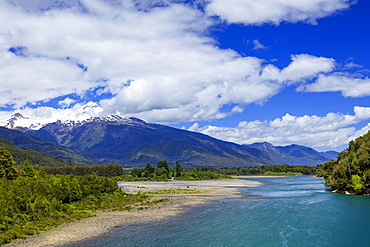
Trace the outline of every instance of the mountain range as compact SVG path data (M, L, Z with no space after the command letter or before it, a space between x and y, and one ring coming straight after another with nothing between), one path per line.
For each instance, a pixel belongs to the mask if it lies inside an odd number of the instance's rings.
M0 138L4 139L19 147L37 150L62 159L82 164L95 164L118 163L125 167L143 166L147 163L155 164L160 160L165 159L171 164L179 160L183 166L237 166L242 167L258 165L276 165L280 164L303 165L317 165L336 158L337 152L320 152L308 147L297 145L292 145L284 147L276 147L269 143L257 143L249 145L241 145L216 139L200 133L183 130L157 124L148 123L136 118L126 118L116 115L101 117L100 107L94 103L89 103L63 119L49 123L36 122L31 119L20 114L13 115L10 119L0 122L0 125L7 127L13 134L4 130L6 128L0 128Z

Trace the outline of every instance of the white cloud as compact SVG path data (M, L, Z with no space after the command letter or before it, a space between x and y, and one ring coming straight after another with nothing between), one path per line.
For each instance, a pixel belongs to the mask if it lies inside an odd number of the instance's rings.
M1 83L0 93L2 96L0 100L0 105L13 104L18 108L24 106L25 104L37 101L46 101L59 96L74 93L80 93L92 86L86 79L85 81L83 71L73 64L56 59L50 59L43 57L18 57L8 52L0 55L0 85Z
M348 70L356 68L363 68L363 66L355 63L353 62L349 62L344 65L344 69L348 69Z
M298 117L287 114L280 118L275 119L271 121L259 121L261 120L247 122L247 121L240 122L236 128L209 126L199 127L198 122L192 125L188 130L196 131L227 141L235 142L241 144L250 144L256 142L262 142L266 141L276 145L289 145L293 143L304 145L323 150L339 148L361 135L365 134L370 128L370 124L357 131L353 125L370 119L370 107L354 107L355 115L345 115L337 113L329 113L325 116L307 115Z
M285 68L281 72L281 76L286 80L295 81L299 81L303 79L309 79L315 77L320 73L330 72L334 69L335 65L334 59L314 56L306 54L301 54L299 55L292 55L292 62Z
M8 24L0 27L0 74L1 92L0 106L13 105L18 108L74 93L82 96L86 91L98 88L110 93L115 97L100 102L106 113L120 113L124 115L139 117L152 122L176 122L208 120L222 118L241 111L246 104L263 102L275 95L285 86L284 82L303 81L333 68L334 60L304 54L292 56L292 63L282 70L255 57L243 57L232 49L224 50L217 47L214 40L206 35L209 27L213 24L212 20L204 16L202 12L182 4L170 4L166 7L149 9L145 11L138 11L132 1L104 3L98 0L82 1L82 7L77 1L57 2L62 8L57 8L50 2L42 2L43 6L51 6L50 11L25 11L4 3L0 3L0 22ZM236 104L232 110L223 110L225 105ZM35 8L40 2L35 1L28 7ZM21 51L11 53L8 49L12 47ZM80 11L83 6L84 12Z
M370 78L356 78L349 75L344 74L332 74L330 75L320 75L314 83L306 85L301 85L299 88L300 91L309 92L341 92L343 96L348 97L361 97L370 95Z
M76 100L71 99L67 97L67 98L58 102L59 105L63 108L67 108L72 105L72 104L76 102Z
M263 69L261 77L265 80L276 80L282 83L284 82L289 85L293 83L304 82L313 78L314 78L323 73L331 72L335 67L335 63L334 59L314 56L306 54L301 54L297 55L291 55L292 62L286 67L281 70L274 66L270 65L266 65Z
M286 85L305 82L319 76L319 81L335 69L335 61L330 58L318 57L305 54L292 55L292 61L287 67L280 69L275 66L255 57L244 57L232 50L218 48L215 41L206 35L214 22L200 11L177 1L114 1L86 0L82 1L22 0L11 0L27 8L26 10L8 4L4 1L0 2L0 22L7 24L0 26L0 107L11 105L18 109L34 104L73 94L83 95L88 91L99 88L96 92L97 97L103 93L111 93L114 97L100 102L106 114L117 113L128 116L135 116L151 122L184 122L216 119L242 112L246 104L264 102L280 92ZM292 13L297 10L308 16L304 21L312 20L321 17L317 12L327 15L349 5L346 1L315 1L285 1L283 6L291 6L293 12L281 12L292 19ZM229 0L227 9L250 7L250 9L264 7L266 16L259 17L255 23L272 21L269 11L275 6L277 12L281 6L280 1L241 1ZM221 1L209 1L208 11L215 9ZM61 106L66 107L76 102L59 100ZM254 44L261 49L265 47L256 39ZM313 90L314 84L306 85L305 91ZM16 54L9 51L11 47L21 50ZM236 105L230 110L225 110L225 106ZM158 4L168 6L160 8L152 7ZM39 8L49 9L38 12ZM318 5L322 7L319 12Z
M264 46L261 42L260 44L260 41L256 39L252 41L254 45L253 50L267 49L269 47Z
M315 24L317 19L328 16L338 11L346 9L354 2L350 0L265 0L261 1L251 0L228 0L226 8L224 0L210 0L206 9L209 15L213 15L218 16L229 23L242 23L246 25L260 25L264 23L271 23L277 25L282 22L293 22L293 23L301 21Z

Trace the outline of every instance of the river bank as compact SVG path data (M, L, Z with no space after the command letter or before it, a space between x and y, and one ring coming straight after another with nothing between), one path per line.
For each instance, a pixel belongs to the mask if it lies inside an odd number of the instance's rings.
M103 234L116 227L119 227L124 224L143 222L159 221L182 212L184 207L199 205L208 201L231 197L238 196L238 188L245 187L255 187L261 183L248 180L229 179L225 180L193 181L148 182L124 182L118 183L123 190L132 193L145 193L155 195L155 199L167 197L171 200L153 206L149 206L144 209L142 208L133 209L129 211L96 212L96 216L66 224L49 231L36 235L24 240L19 240L5 246L8 247L45 247L65 245L69 243L91 238Z

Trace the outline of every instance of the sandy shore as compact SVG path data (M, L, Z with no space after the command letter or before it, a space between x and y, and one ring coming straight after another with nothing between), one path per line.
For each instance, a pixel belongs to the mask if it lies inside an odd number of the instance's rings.
M289 177L293 175L246 175L244 176L232 176L232 178L270 178L285 177Z
M125 191L134 193L138 192L150 194L160 192L171 189L186 193L184 194L171 195L171 200L163 203L148 207L147 209L141 210L134 209L130 211L97 212L95 217L85 219L66 224L49 231L31 237L25 240L19 240L5 246L12 246L23 247L44 247L59 246L101 235L114 228L129 223L159 221L182 212L183 206L192 206L204 203L209 200L213 200L238 196L238 188L245 187L252 187L260 185L261 183L247 180L227 179L229 180L191 181L152 182L123 182L119 183L120 187ZM160 197L166 195L156 195Z

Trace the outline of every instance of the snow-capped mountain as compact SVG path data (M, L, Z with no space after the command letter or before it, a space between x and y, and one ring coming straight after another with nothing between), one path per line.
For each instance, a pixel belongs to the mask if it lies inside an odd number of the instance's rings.
M93 102L90 102L76 110L66 114L57 120L66 121L72 121L81 122L88 119L101 116L103 110L98 104Z
M1 127L5 127L9 129L18 129L24 131L28 130L29 129L35 129L33 130L40 129L43 125L43 124L32 119L31 118L25 117L21 114L19 113L15 113L17 114L12 115L9 119L1 121L0 120L0 125Z
M78 126L82 125L88 122L106 122L129 123L134 121L137 122L136 120L129 118L122 117L117 115L102 116L103 110L97 103L90 102L85 105L81 107L76 110L66 110L60 114L55 114L48 118L38 118L26 117L19 113L14 114L8 119L0 121L0 126L5 127L9 129L16 129L20 130L24 132L28 130L38 130L50 123L58 122L60 124L71 127Z

